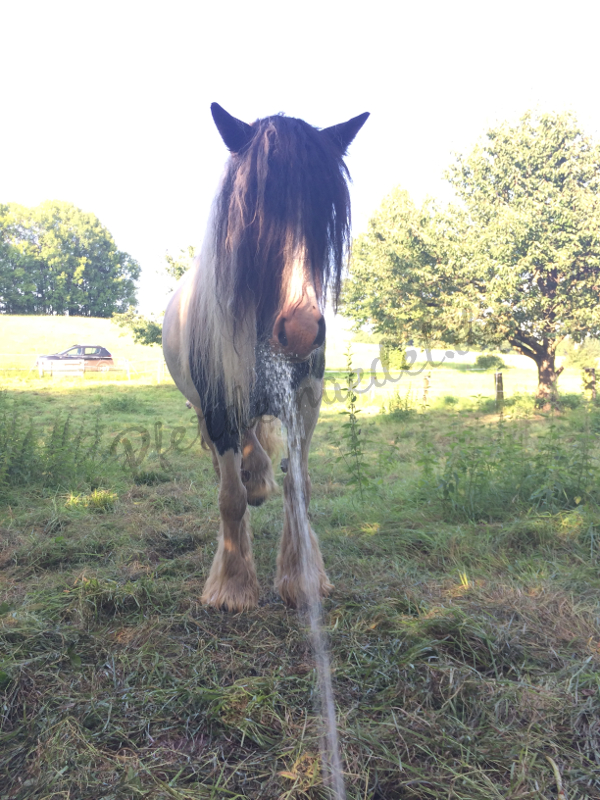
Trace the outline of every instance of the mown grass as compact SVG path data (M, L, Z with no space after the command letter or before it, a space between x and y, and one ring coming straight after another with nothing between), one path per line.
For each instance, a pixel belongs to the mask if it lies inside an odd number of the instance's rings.
M282 520L281 495L251 513L261 595L260 608L240 616L201 607L198 599L214 553L218 518L216 483L209 457L196 439L193 417L172 385L123 387L86 381L80 384L19 385L3 399L8 430L25 435L34 426L21 461L37 468L4 480L0 532L0 798L128 799L133 798L327 798L320 771L315 667L307 636L296 614L283 605L271 587ZM600 415L580 401L552 417L534 414L532 397L523 394L500 421L484 398L463 397L452 403L438 397L428 406L403 394L396 405L359 421L371 480L362 503L344 466L341 406L325 406L311 452L312 519L335 590L325 605L347 795L353 800L533 798L600 798L600 487L598 467ZM93 443L96 429L102 432L92 458L73 458L76 441Z

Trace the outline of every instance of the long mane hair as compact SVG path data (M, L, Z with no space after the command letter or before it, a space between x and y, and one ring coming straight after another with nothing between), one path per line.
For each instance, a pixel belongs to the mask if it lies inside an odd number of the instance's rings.
M343 270L347 263L350 231L349 173L343 160L343 152L334 138L298 119L278 115L256 121L251 127L252 136L246 145L230 157L213 208L204 244L190 279L187 322L189 360L201 363L205 400L212 401L219 395L238 417L244 417L254 376L256 345L269 337L276 314L285 300L293 263L302 259L307 280L312 280L321 307L329 293L335 307L338 303Z

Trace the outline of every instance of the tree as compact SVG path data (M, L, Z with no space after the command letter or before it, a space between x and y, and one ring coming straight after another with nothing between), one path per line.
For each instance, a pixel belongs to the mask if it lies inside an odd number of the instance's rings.
M452 275L442 281L442 274L448 271L438 252L439 239L436 209L428 203L418 210L405 190L398 188L387 197L369 222L368 231L354 242L351 274L345 284L342 302L342 310L356 320L359 325L371 324L384 341L402 343L414 338L425 345L451 338L446 321L438 312L441 307L449 314L448 294L452 291Z
M528 112L515 127L505 123L490 131L468 157L458 157L448 176L462 202L440 212L428 203L419 212L404 192L397 191L385 202L355 246L351 277L346 288L346 310L360 322L370 320L381 333L394 328L397 337L411 333L455 345L495 347L507 342L536 363L538 371L538 401L544 404L555 399L558 371L555 366L556 348L568 334L576 343L600 332L600 148L580 130L571 114L547 114L536 116Z
M194 246L190 245L180 250L179 255L174 257L168 253L165 254L165 259L167 263L165 270L167 274L176 281L180 280L190 267L195 255L195 250Z
M162 344L162 323L153 316L147 317L136 312L131 306L126 312L113 314L113 320L118 326L130 329L135 342L146 345ZM167 263L165 270L169 277L178 280L186 273L194 256L195 247L191 246L181 249L179 255L175 257L166 252L165 259Z
M112 321L118 326L130 330L136 343L147 345L162 344L162 323L153 317L146 317L136 312L132 305L126 312L113 314Z
M13 204L0 207L0 308L4 313L21 314L68 314L78 316L107 317L136 303L135 284L140 272L139 264L130 256L118 250L111 235L94 214L82 212L70 203L55 201L48 201L32 209Z

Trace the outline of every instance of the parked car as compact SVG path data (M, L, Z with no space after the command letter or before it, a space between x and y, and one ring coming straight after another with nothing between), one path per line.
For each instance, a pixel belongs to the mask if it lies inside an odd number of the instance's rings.
M46 371L51 372L55 369L60 370L62 366L67 366L70 362L75 366L77 362L81 363L85 371L107 372L115 364L111 354L106 348L95 345L84 345L76 344L61 353L38 356L36 364L41 375Z

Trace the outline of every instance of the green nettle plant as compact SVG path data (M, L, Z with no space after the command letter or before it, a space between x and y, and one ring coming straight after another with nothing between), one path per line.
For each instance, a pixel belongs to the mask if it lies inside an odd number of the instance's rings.
M587 412L583 418L567 424L551 415L547 429L538 437L529 437L527 429L509 430L502 415L496 425L485 428L474 428L465 422L459 422L445 452L432 459L423 446L420 464L423 483L428 484L442 501L449 518L477 521L484 519L492 520L527 511L553 514L589 502L597 502L599 467L594 451L596 439L590 423L590 416Z
M97 419L92 428L86 428L83 424L73 425L70 416L57 418L50 429L42 430L20 410L17 403L8 401L4 393L0 391L0 498L8 496L13 488L29 486L68 489L91 485L100 473L104 455L102 448L103 427Z
M403 395L398 388L388 397L388 402L384 405L385 413L397 419L407 419L416 413L417 401L412 388L409 384Z
M357 375L352 366L352 355L351 348L349 345L346 353L347 363L345 376L346 382L346 409L340 413L346 417L347 421L342 424L342 438L339 444L341 454L336 460L345 464L349 477L348 483L357 487L361 502L364 501L365 493L374 489L374 483L370 468L366 461L365 446L368 442L359 426L358 417L360 410L357 406L358 397L354 390L357 384Z

